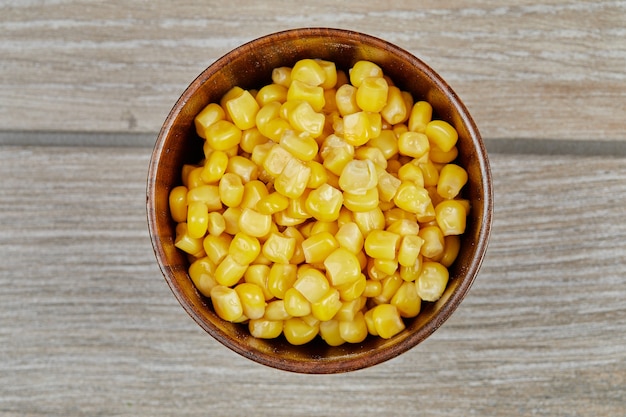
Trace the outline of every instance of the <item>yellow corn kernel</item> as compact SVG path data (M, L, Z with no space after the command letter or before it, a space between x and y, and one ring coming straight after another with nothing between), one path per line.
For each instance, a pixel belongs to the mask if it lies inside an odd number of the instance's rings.
M283 210L287 209L289 203L289 199L281 194L277 192L273 192L260 198L256 204L255 208L259 213L264 214L273 214Z
M265 311L264 318L268 320L279 321L286 320L292 317L286 312L286 311L283 299L277 299L267 303Z
M189 190L187 194L187 198L188 206L194 203L201 203L205 204L208 210L211 211L218 210L222 208L221 200L219 194L219 190L218 186L214 185L201 185Z
M405 325L396 306L389 304L381 304L376 306L372 310L372 318L375 329L377 335L385 339L391 338L405 329Z
M372 210L361 212L354 212L353 215L354 221L360 229L363 236L367 236L372 230L379 229L383 229L385 224L385 219L381 209L378 207Z
M411 163L406 163L400 167L397 174L399 179L402 181L410 181L420 187L424 187L424 176L420 168L417 164Z
M236 125L229 121L225 120L219 120L207 128L205 132L207 144L214 150L218 150L225 151L232 148L240 143L242 132Z
M225 226L224 232L229 235L233 236L240 231L239 226L239 219L242 213L242 209L238 207L229 207L221 214L224 220Z
M408 281L414 281L418 278L421 271L422 266L423 262L423 258L421 254L419 254L414 264L410 266L400 266L400 276L403 280Z
M181 178L184 186L188 188L192 188L196 185L190 185L190 180L197 181L204 183L199 176L199 172L204 168L200 166L188 164L184 164L181 170ZM191 173L198 171L197 178L190 178Z
M437 223L443 234L443 236L458 235L465 233L466 223L466 218L467 214L463 205L455 200L444 200L435 207L435 214Z
M319 324L312 326L310 325L300 318L296 317L285 320L283 328L283 333L288 342L293 345L302 345L308 343L316 337L319 331Z
M292 237L286 237L276 233L271 233L269 237L263 245L262 249L263 255L273 262L283 264L288 264L295 251L296 239Z
M355 149L355 159L360 160L368 160L372 161L376 168L378 172L384 171L387 167L387 160L382 152L379 148L371 146L368 145L359 147Z
M288 288L284 295L284 301L285 309L287 313L294 317L302 317L311 314L311 305L307 299L297 290L294 288Z
M406 211L417 214L425 213L430 203L431 205L431 200L427 190L422 187L420 187L411 181L402 181L393 199L396 206Z
M188 228L186 222L182 222L176 226L175 241L175 247L197 258L205 256L206 254L202 245L203 241L201 238L193 238L189 236L188 232Z
M208 210L207 205L203 202L192 202L188 205L187 222L187 228L189 236L196 239L202 238L206 234L208 225Z
M324 95L325 103L324 107L321 112L325 115L326 119L324 131L329 133L333 131L330 129L331 125L330 120L333 120L328 116L334 113L338 113L338 110L336 102L336 89L332 88L326 89L325 87L324 91ZM322 136L328 136L323 134Z
M374 298L374 301L379 304L389 303L392 298L401 286L404 281L399 274L394 274L386 277L381 280L382 289L380 295Z
M358 105L356 99L357 88L349 84L345 84L336 89L335 100L337 108L341 116L345 117L346 116L360 111L361 110Z
M358 279L350 283L342 285L336 287L340 294L340 298L344 301L351 301L360 298L365 290L367 278L362 272Z
M355 159L346 164L339 178L339 186L343 191L354 194L363 194L377 186L378 182L378 175L376 167L372 161L368 160L361 160Z
M325 75L324 80L319 86L326 90L334 88L337 84L338 78L338 72L336 66L334 62L320 59L315 59L317 63L323 71Z
M214 274L216 266L208 257L203 257L195 260L190 266L188 272L196 288L204 295L208 297L212 288L217 285L218 285L215 279Z
M222 214L218 212L209 212L208 217L208 224L207 229L209 234L217 236L221 234L225 231L226 226L225 221Z
M289 67L278 67L273 69L271 76L273 83L281 85L289 88L291 81L291 73L292 69Z
M314 268L305 268L299 267L297 274L297 278L292 287L299 292L309 303L315 303L319 301L328 293L330 286L326 277L322 272Z
M233 87L224 94L221 98L219 103L223 109L226 109L226 102L241 95L243 93L244 89L238 86L234 86L236 87ZM226 114L226 119L232 121L227 111Z
M413 235L417 235L420 229L420 225L414 217L410 219L406 218L401 218L392 222L387 225L386 230L396 233L402 236Z
M209 103L194 119L194 123L196 130L197 134L202 138L206 138L205 132L207 128L216 122L225 118L225 113L223 108L219 104L215 103Z
M468 175L465 169L455 164L446 164L441 170L438 177L437 188L437 194L446 199L452 199L456 197L468 180Z
M229 207L235 207L239 206L243 198L244 191L244 187L240 177L238 175L231 173L225 173L220 180L219 185L219 193L221 201L223 204Z
M388 129L382 129L379 135L370 139L368 143L368 146L374 147L380 150L384 157L388 160L398 154L398 146L396 137L393 131Z
M310 233L311 236L323 232L327 232L333 235L335 235L339 229L339 227L336 221L330 222L318 221L314 221L311 228Z
M256 264L249 265L243 277L245 282L251 283L259 286L262 290L265 300L267 301L273 298L273 294L269 290L268 283L268 279L270 271L270 265L258 264L254 263Z
M444 292L448 282L449 277L449 273L446 267L437 262L428 261L423 263L421 272L415 283L418 295L422 300L432 302L437 301Z
M425 133L430 141L436 146L444 152L449 152L456 145L458 138L458 134L455 128L448 123L442 120L433 120L426 125Z
M374 298L378 296L382 293L382 284L380 280L367 279L366 284L364 290L362 294L363 297L372 298Z
M332 319L342 306L342 302L340 299L340 295L338 290L334 288L330 288L318 301L311 303L312 315L320 321L327 321Z
M268 152L263 162L263 167L267 173L274 177L278 177L282 172L287 164L291 160L295 157L285 148L278 144L274 144Z
M242 132L241 140L239 146L241 150L247 153L251 154L256 146L267 143L270 140L262 134L257 127L253 127L255 128L248 129Z
M372 309L366 310L364 313L364 318L366 323L367 329L369 334L373 336L378 336L378 334L376 330L373 318L373 307Z
M313 86L319 86L325 82L326 78L326 73L317 60L311 59L302 59L297 61L292 68L291 75L291 80L297 80Z
M372 230L365 239L364 246L366 254L372 258L392 260L396 257L400 242L401 236L395 233L384 230Z
M378 171L378 183L377 185L379 197L382 202L391 202L395 196L399 187L400 187L402 181L393 175L383 170Z
M265 312L265 300L262 288L255 284L245 282L239 284L234 288L238 295L242 305L243 313L248 319L258 319L262 318Z
M240 232L233 237L229 246L228 254L238 263L242 265L247 265L253 262L259 254L261 250L261 246L258 239L252 236L249 236L244 233Z
M292 80L292 81L288 89L287 98L288 101L305 101L309 103L315 112L321 112L325 104L324 91L322 87L309 85L298 80Z
M410 131L424 133L426 129L427 124L432 120L432 114L433 110L431 105L426 101L417 101L413 106L411 110L408 122L408 128Z
M256 125L256 114L260 108L258 103L249 91L245 90L242 91L238 91L225 102L224 106L232 122L241 130L250 129Z
M361 80L361 84L357 87L356 100L358 105L363 111L375 113L381 112L387 104L387 100L389 88L387 81L382 77L367 77Z
M319 327L319 333L322 339L330 346L339 346L345 343L340 334L339 325L339 321L332 319L331 320L320 322Z
M289 262L297 265L305 262L305 258L304 253L302 247L302 243L305 239L298 229L292 226L288 226L282 231L283 236L295 239L295 247L294 252Z
M371 136L370 134L371 126L370 119L365 111L360 111L355 113L349 114L343 117L343 136L346 142L354 146L361 146L368 142Z
M256 100L260 107L262 107L267 104L271 102L275 102L284 103L287 99L287 87L275 83L271 83L262 87L258 92L255 97Z
M311 173L311 169L297 158L293 158L288 161L283 170L276 178L274 184L275 190L286 197L293 199L300 197L305 191Z
M343 195L339 190L327 184L323 184L318 188L310 192L307 197L305 202L305 206L308 212L312 216L317 220L330 222L338 219L343 202Z
M243 183L246 183L258 179L259 171L259 167L254 162L247 158L243 156L239 155L234 156L229 158L227 166L226 173L232 173L238 175Z
M381 259L375 258L373 260L375 268L379 271L388 276L395 274L398 268L398 261L395 259Z
M230 255L226 255L222 261L217 266L215 272L215 278L218 284L229 287L234 286L243 277L248 265L242 265L235 261L235 258Z
M380 112L383 119L391 125L394 125L406 121L409 115L409 110L406 105L407 104L401 90L395 86L389 86L388 91L387 102Z
M296 102L294 107L289 111L287 119L293 128L301 132L305 132L314 138L318 137L322 134L326 119L323 113L320 113L321 110L314 110L311 104L305 100L301 102Z
M352 85L358 88L360 86L364 79L371 77L383 77L383 72L381 68L376 64L370 61L362 60L355 63L349 72L349 78Z
M422 238L416 235L406 235L402 237L402 238L398 252L398 263L402 266L408 267L414 265L417 261L419 255L421 251L421 248L424 242Z
M292 130L289 130L284 132L280 140L280 145L295 157L302 161L311 161L316 157L319 149L318 144L309 132L301 132L299 133Z
M327 182L328 178L327 171L321 163L312 160L307 162L307 166L310 168L311 172L310 173L309 180L307 183L307 188L315 189L319 187L323 184Z
M308 264L315 264L323 262L333 251L339 247L339 244L334 236L328 232L321 232L313 235L303 240L302 244L301 244L305 259Z
M359 311L355 316L353 320L349 321L340 321L339 324L340 335L342 339L349 343L360 343L365 340L368 334L368 330L366 322L364 316L363 312Z
M359 253L363 248L364 242L364 238L357 224L353 222L345 222L339 229L335 235L335 238L339 246L344 248L355 254Z
M280 111L283 103L276 101L271 101L260 107L256 115L255 119L255 123L257 128L263 135L267 137L265 128L268 123L272 120L276 119L280 117Z
M347 148L334 147L330 149L324 154L323 159L323 166L331 173L338 177L342 172L344 168L349 162L353 160L354 153ZM328 176L329 184L332 178L329 174Z
M287 290L292 287L297 278L297 265L284 263L275 263L271 265L267 283L269 292L276 298L280 299L284 299Z
M230 245L232 239L230 235L226 234L219 235L208 235L203 239L202 244L204 250L211 261L217 266L228 254Z
M428 226L420 229L419 236L424 240L420 253L425 257L428 258L433 258L438 256L442 254L444 249L444 236L441 230L438 226Z
M239 321L243 314L243 308L237 292L232 288L221 285L217 285L212 289L210 294L213 306L217 315L224 320L231 322Z
M258 202L269 194L267 187L262 181L258 180L253 180L244 184L244 194L240 206L243 209L248 208L255 209Z
M416 158L420 158L428 153L430 147L429 138L425 134L411 131L407 131L399 135L398 140L398 148L400 154Z
M375 260L369 257L366 267L367 278L374 280L379 281L387 277L389 275L381 271L377 268L375 264Z
M460 243L461 241L459 235L444 236L444 252L440 258L439 262L447 268L451 266L456 259L460 250Z
M396 306L401 317L409 318L417 316L421 309L421 300L417 292L416 285L412 282L404 281L391 299L390 304Z
M278 321L268 320L264 318L259 319L250 320L248 324L248 328L252 336L256 338L265 339L273 339L278 337L282 334L283 326L283 321Z
M301 219L306 220L311 217L306 208L306 200L310 192L309 190L305 190L303 194L299 197L294 199L288 199L289 201L286 213L289 217L296 219Z
M450 163L456 159L458 155L458 149L456 146L452 147L449 151L445 152L433 145L431 145L429 153L429 157L432 162L436 163L445 164Z
M210 184L218 182L225 172L228 165L229 157L225 152L221 151L213 151L209 156L201 171L200 176L203 182Z
M169 194L169 203L170 213L174 221L178 223L186 221L187 217L188 208L187 207L187 194L188 190L186 186L180 185L182 186L177 186L172 189Z
M344 248L340 247L336 249L324 259L323 263L326 269L326 274L332 286L338 286L351 283L358 279L361 273L360 263L355 254Z
M271 230L272 216L259 213L255 210L248 208L244 208L242 211L238 222L239 230L253 237L262 237L268 234Z

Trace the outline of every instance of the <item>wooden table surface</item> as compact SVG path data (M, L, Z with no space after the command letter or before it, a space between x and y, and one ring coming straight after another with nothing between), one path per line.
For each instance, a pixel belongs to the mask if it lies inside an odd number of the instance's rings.
M265 1L40 1L0 0L0 416L170 416L174 415L299 416L626 416L626 1L432 1ZM300 375L271 369L238 356L208 336L186 315L169 290L153 257L145 215L145 182L151 150L161 124L176 99L199 72L229 50L249 40L279 30L308 25L355 29L394 42L427 62L450 83L474 115L489 150L495 186L495 217L489 250L474 286L455 314L426 341L401 356L371 368L339 375Z

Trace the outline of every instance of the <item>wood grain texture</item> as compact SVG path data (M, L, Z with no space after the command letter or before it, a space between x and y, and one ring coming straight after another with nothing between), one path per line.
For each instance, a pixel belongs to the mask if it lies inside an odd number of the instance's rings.
M150 151L146 148L0 147L0 362L0 416L188 415L331 416L451 416L468 415L529 416L617 416L626 413L626 286L622 275L626 265L626 158L492 154L491 160L495 183L496 209L492 241L479 277L461 307L431 338L406 354L369 369L341 375L317 376L290 374L258 365L234 354L203 333L176 302L157 268L149 241L145 217L145 182Z
M483 135L488 138L516 138L626 140L624 125L626 110L626 1L592 1L538 0L511 1L477 0L464 2L423 0L418 2L405 0L391 2L322 0L296 6L285 0L272 0L263 2L231 1L107 1L61 0L53 2L7 0L0 3L0 126L5 130L127 132L157 132L170 108L191 80L217 58L238 45L271 32L303 26L324 26L358 30L395 43L426 61L446 79L470 108Z

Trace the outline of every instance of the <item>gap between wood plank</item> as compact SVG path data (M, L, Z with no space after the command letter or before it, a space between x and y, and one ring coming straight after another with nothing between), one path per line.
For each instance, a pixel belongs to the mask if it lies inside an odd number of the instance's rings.
M90 132L39 132L17 131L0 131L0 146L94 146L105 147L109 146L120 147L153 147L159 133ZM626 156L626 141L546 139L536 139L488 138L483 140L489 153L508 154L564 155L595 156L609 156L622 157Z

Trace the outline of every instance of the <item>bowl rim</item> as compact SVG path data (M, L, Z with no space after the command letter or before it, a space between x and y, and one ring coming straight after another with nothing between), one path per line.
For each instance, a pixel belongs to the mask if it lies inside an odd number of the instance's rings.
M389 360L407 351L426 339L448 319L466 296L477 276L485 256L490 237L493 218L493 188L491 170L486 149L476 125L465 105L444 79L423 61L403 48L377 37L353 30L318 27L290 29L267 34L242 44L221 56L206 68L188 85L170 110L158 134L150 159L146 192L146 208L149 232L155 257L165 280L178 301L190 317L217 341L240 355L260 364L290 372L323 374L347 372L369 367ZM187 102L209 77L227 65L232 55L243 49L253 49L256 45L271 40L278 42L292 38L295 33L301 38L324 37L348 38L355 41L366 41L375 48L383 49L409 62L411 66L417 68L436 85L439 90L443 91L458 111L458 115L466 126L472 143L479 157L478 161L483 192L481 196L483 209L474 252L463 279L441 307L427 323L415 332L409 334L399 343L347 359L343 357L321 358L309 361L282 359L262 351L253 350L239 343L237 339L222 332L211 323L207 323L184 296L169 267L163 261L167 254L157 232L157 215L155 206L156 180L161 160L166 154L164 147L175 120Z

